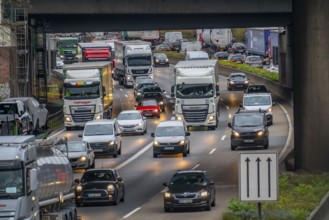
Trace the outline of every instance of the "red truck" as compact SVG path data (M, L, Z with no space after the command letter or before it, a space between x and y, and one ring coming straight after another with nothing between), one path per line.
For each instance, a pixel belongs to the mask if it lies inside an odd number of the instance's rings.
M79 43L79 47L81 48L82 56L82 62L95 61L97 60L98 61L104 60L111 61L111 47L109 44L103 43Z

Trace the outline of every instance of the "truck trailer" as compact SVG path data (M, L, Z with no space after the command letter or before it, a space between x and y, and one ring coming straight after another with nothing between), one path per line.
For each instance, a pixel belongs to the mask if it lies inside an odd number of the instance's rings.
M106 118L111 118L112 114L113 100L113 84L111 62L86 62L84 63L77 63L70 65L65 65L63 70L64 78L64 86L63 90L64 104L63 110L64 114L64 121L66 129L69 130L74 127L83 127L88 121Z
M114 70L115 77L119 82L120 85L124 85L126 87L134 85L134 79L138 76L148 76L153 77L153 61L151 47L151 42L140 41L118 41L114 42L115 44L115 55L116 53L115 66L116 66Z
M216 60L195 60L191 61L180 61L175 67L174 75L176 84L171 87L172 94L171 96L175 98L175 116L177 120L185 120L187 127L198 126L202 126L206 127L210 130L213 130L217 128L220 114L219 109L219 89L218 68L218 64Z
M55 147L63 140L57 141L36 141L34 136L30 135L24 136L2 136L0 140L0 202L1 206L0 211L0 219L15 220L45 220L49 219L66 220L77 220L77 215L74 200L74 193L73 172L68 158L60 151Z
M82 55L81 60L82 62L99 61L111 61L111 48L109 44L105 43L97 42L98 43L92 42L88 43L79 43L79 46L81 50Z
M215 48L216 46L216 51L221 51L226 50L232 39L232 33L231 29L202 29L200 34L199 35L205 47L213 47L213 44Z

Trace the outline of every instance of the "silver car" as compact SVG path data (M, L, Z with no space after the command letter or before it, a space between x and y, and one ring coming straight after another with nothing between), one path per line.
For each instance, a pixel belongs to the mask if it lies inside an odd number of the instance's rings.
M127 110L121 112L118 117L118 122L121 133L138 133L142 135L146 134L147 132L147 122L145 116L144 118L140 112L141 111L133 110Z
M117 121L113 119L103 119L101 120L95 120L87 122L84 128L83 134L78 136L83 138L83 141L87 141L91 147L94 151L95 155L112 155L115 159L119 155L121 155L122 142L121 137L121 133Z
M94 152L87 141L68 141L67 146L67 150L65 145L64 144L59 146L59 150L63 152L66 156L66 153L73 169L84 169L95 168L95 157Z
M261 57L259 56L247 56L244 63L254 67L262 68L263 66L263 61Z

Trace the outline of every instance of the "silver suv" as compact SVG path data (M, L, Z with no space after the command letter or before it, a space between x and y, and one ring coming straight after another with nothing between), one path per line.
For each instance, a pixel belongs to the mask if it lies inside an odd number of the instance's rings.
M111 155L115 158L121 154L122 142L121 137L121 133L117 121L113 119L103 119L101 120L95 120L87 122L84 129L83 134L78 136L83 138L83 141L87 141L91 147L94 151L95 155L106 154Z

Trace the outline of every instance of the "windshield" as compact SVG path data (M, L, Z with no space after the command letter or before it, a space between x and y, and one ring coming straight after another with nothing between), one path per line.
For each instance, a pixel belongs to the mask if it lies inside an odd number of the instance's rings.
M202 185L206 184L206 180L204 175L202 174L196 173L192 173L190 174L175 174L172 178L170 184L171 185Z
M0 104L0 114L17 114L18 110L17 112L17 105L15 104Z
M90 125L86 125L85 128L84 132L84 136L88 136L105 135L113 135L113 125L111 124L94 124Z
M68 151L71 152L85 152L86 150L86 146L84 142L69 142L68 145ZM59 150L63 152L66 152L66 145L64 144L60 145L59 146Z
M185 136L185 132L183 127L181 126L169 126L167 127L158 127L156 130L155 136L156 135L158 137L175 136Z
M147 83L152 83L153 85L153 80L149 78L136 78L136 84Z
M258 61L262 61L260 57L252 57L248 58L250 60L248 61L254 62Z
M66 48L73 48L77 47L78 41L76 40L64 40L59 42L59 47Z
M244 97L244 106L256 106L271 105L271 101L270 96L252 96L250 97Z
M167 56L164 54L157 54L154 56L158 59L167 59Z
M16 198L20 196L22 196L23 190L23 178L22 180L23 175L23 171L22 169L18 169L16 170L1 170L0 173L0 198Z
M212 84L180 84L178 85L177 86L177 95L176 93L177 98L206 98L213 97L214 95Z
M264 120L263 116L259 115L236 115L234 118L234 126L241 127L255 127L262 126L264 123L263 118Z
M137 88L140 89L146 86L151 86L155 84L151 82L149 83L142 82L142 84L138 84Z
M145 100L141 101L140 107L141 106L157 106L158 105L156 100Z
M101 171L97 172L88 172L84 173L83 177L81 178L81 182L101 181L115 181L115 177L114 177L113 173L106 171Z
M99 86L97 85L94 85L90 86L79 86L65 87L64 98L67 99L90 99L99 98L100 96Z
M140 55L138 56L128 56L127 59L128 66L150 66L152 63L151 55Z
M232 81L233 80L236 80L240 81L245 80L246 77L241 75L235 75L231 76Z
M140 113L120 113L118 117L118 120L134 120L141 119L141 117Z

